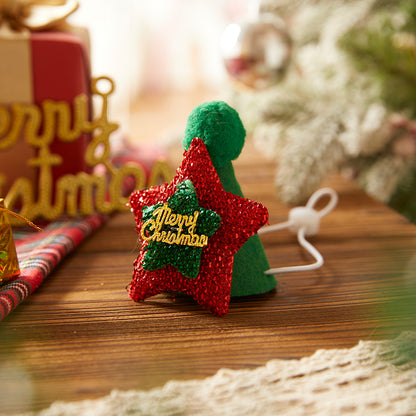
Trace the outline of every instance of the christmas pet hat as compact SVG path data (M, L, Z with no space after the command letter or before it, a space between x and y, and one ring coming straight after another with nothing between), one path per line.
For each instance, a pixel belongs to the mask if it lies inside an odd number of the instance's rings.
M268 220L267 208L261 204L225 191L204 143L200 138L194 138L184 156L182 163L171 182L150 188L133 192L130 197L130 207L135 216L138 232L142 240L141 250L134 264L133 278L128 290L130 297L137 302L163 292L180 292L190 295L202 306L209 309L218 316L224 316L228 311L231 293L234 256L247 240L259 230Z
M192 140L196 137L200 138L205 144L210 157L225 191L244 197L236 177L231 161L236 159L240 154L244 145L246 132L237 111L222 101L214 101L199 105L191 113L188 120L183 141L184 150L188 150ZM264 293L273 289L277 283L273 275L267 275L263 273L270 268L264 249L258 235L254 234L248 240L237 252L234 257L231 292L231 297L246 296Z
M207 144L199 137L193 137L186 145L183 161L170 183L135 191L130 195L130 207L135 216L138 231L142 241L141 250L135 262L132 281L128 288L129 296L136 301L142 301L149 297L164 292L180 292L190 295L202 306L209 309L218 316L224 316L228 311L231 296L251 295L268 291L275 287L276 280L263 272L270 268L259 239L251 239L268 220L267 208L261 204L244 198L234 175L231 160L240 153L244 140L245 132L237 113L224 103L214 103L203 107L207 110L198 118L196 124L191 122L188 126L196 126L196 131L190 134L204 137ZM204 132L197 127L203 125L203 121L208 121L208 126L221 126L217 140L213 140L208 127ZM208 146L214 156L216 168L210 155Z

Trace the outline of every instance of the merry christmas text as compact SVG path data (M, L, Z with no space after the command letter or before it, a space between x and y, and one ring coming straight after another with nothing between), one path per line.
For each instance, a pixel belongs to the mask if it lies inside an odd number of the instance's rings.
M141 229L141 236L144 241L153 241L162 242L168 244L184 245L188 246L203 247L208 244L208 236L201 234L202 235L195 234L195 229L199 215L199 211L195 211L191 216L172 213L172 211L166 203L157 209L152 213L153 219L147 220L143 225ZM174 227L175 232L162 230L163 226ZM184 230L185 225L187 233L182 234Z
M0 106L0 151L11 147L23 137L26 143L36 149L36 156L28 160L27 164L38 169L37 196L33 184L28 178L20 177L15 180L5 198L5 204L10 209L15 210L20 206L20 214L28 219L41 217L51 221L64 213L70 216L91 214L96 211L105 214L118 210L125 210L128 198L122 195L123 181L128 177L133 177L136 190L155 184L158 177L163 176L164 181L169 180L170 169L165 162L155 162L147 184L146 173L140 165L131 162L119 167L114 166L111 161L109 135L119 127L107 119L108 96L113 92L114 86L110 78L103 77L92 80L92 92L102 98L101 113L98 118L92 121L89 120L89 99L83 94L76 96L71 107L69 102L46 100L40 105L15 103L8 107ZM76 141L82 133L91 133L91 138L84 155L86 163L92 169L101 164L105 169L105 174L82 172L61 176L53 184L52 167L62 164L62 156L51 152L50 145L56 139L66 142ZM100 84L109 82L110 86L105 93L98 88ZM0 197L6 177L0 172Z

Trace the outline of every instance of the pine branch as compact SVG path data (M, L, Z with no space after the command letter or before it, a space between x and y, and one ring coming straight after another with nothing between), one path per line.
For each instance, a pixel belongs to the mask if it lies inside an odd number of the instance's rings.
M358 71L364 71L370 79L379 86L381 97L387 106L394 111L409 112L409 116L416 117L416 5L412 2L405 1L401 3L405 23L398 30L393 23L394 13L386 15L384 11L374 17L364 26L355 28L340 39L339 45L350 57Z
M416 224L416 196L415 192L416 188L416 166L414 166L412 172L403 179L399 184L395 192L389 201L389 205L394 209L400 212L411 221Z

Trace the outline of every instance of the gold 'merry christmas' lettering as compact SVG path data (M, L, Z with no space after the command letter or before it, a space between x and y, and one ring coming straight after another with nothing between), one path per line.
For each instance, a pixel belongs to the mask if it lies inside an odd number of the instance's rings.
M146 221L141 228L141 236L144 241L153 241L162 242L168 244L172 244L199 247L205 247L208 243L208 236L201 234L202 235L195 234L195 229L199 215L199 211L195 211L193 215L189 216L185 215L172 213L172 211L168 206L166 202L164 205L156 209L152 214L153 218ZM175 227L175 232L163 230L162 229L164 225ZM182 234L185 225L188 234Z
M118 168L111 163L109 136L119 125L108 120L108 98L114 89L114 82L105 76L92 80L92 93L102 97L101 115L93 121L88 120L89 107L88 99L83 93L74 98L72 117L70 103L46 100L40 105L15 103L8 107L0 106L0 151L12 147L23 132L24 140L37 150L37 156L28 160L28 165L38 169L38 189L36 201L33 185L28 178L20 177L16 179L5 198L5 205L10 209L20 205L20 214L28 219L41 217L51 221L66 212L69 216L88 215L96 211L105 214L119 210L124 210L129 198L122 195L122 182L128 176L134 177L136 190L155 185L155 181L161 176L166 182L171 176L170 169L165 162L159 161L154 164L148 185L144 169L136 163L129 162ZM92 168L100 164L104 166L108 176L83 172L61 176L56 181L53 188L52 167L63 163L60 155L51 153L50 146L55 137L64 142L71 142L79 138L82 133L92 133L92 140L88 145L84 156L87 164ZM105 92L99 90L99 83L108 82L111 87ZM0 173L0 197L5 179L5 175Z

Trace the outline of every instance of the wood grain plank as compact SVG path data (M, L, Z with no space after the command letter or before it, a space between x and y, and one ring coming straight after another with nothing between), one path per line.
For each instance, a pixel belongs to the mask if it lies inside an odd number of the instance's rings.
M105 225L63 262L43 285L0 325L0 385L20 386L20 401L6 400L0 412L11 412L42 408L57 400L77 400L102 396L114 389L147 389L161 385L171 379L202 378L213 374L220 368L252 368L278 358L298 358L309 355L319 348L349 348L361 339L376 339L393 336L414 324L414 316L407 310L393 307L398 302L402 305L410 302L415 283L407 268L410 260L415 257L416 227L399 215L366 195L354 185L336 175L326 183L338 190L340 199L337 209L322 221L320 233L311 239L326 259L324 267L314 272L279 275L277 290L264 295L232 300L229 314L219 319L183 295L173 300L165 294L137 304L128 299L126 288L131 279L133 264L139 248L134 221L130 212L114 215ZM263 160L252 149L236 162L236 172L246 196L264 203L270 210L271 222L285 221L289 208L276 198L273 191L274 164ZM308 263L311 259L297 244L294 235L287 231L261 236L269 260L273 267Z

